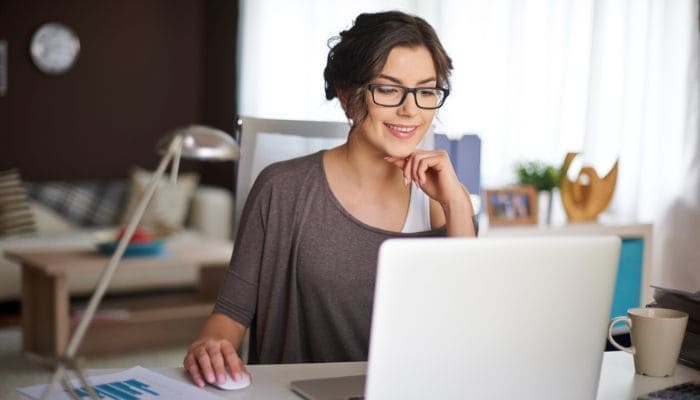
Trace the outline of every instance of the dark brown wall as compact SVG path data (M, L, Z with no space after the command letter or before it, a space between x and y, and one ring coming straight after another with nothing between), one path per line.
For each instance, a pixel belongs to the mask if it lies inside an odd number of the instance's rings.
M159 160L152 150L159 137L175 128L193 123L212 125L233 134L235 112L235 50L237 23L237 2L218 0L203 1L189 0L0 0L0 39L8 40L8 92L0 101L0 169L17 166L26 180L125 178L131 165L154 168ZM43 75L33 64L28 52L31 36L41 24L50 21L63 22L76 32L81 42L81 51L77 62L67 74L56 76ZM232 187L233 176L231 164L204 165L189 163L184 167L201 171L205 182Z

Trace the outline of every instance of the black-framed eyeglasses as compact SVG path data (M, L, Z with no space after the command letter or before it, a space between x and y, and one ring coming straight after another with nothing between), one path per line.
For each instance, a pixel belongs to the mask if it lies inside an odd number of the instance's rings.
M373 101L376 105L387 107L399 107L404 101L409 93L413 93L415 101L417 107L423 109L436 109L441 107L449 94L449 89L432 87L421 87L409 88L401 85L389 84L368 84L368 90L371 92Z

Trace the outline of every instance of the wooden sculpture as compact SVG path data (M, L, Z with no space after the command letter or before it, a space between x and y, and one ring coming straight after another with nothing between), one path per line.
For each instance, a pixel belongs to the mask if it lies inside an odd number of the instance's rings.
M595 170L589 166L582 167L575 181L569 180L567 173L571 163L578 154L573 152L567 154L562 168L560 186L560 191L563 205L570 222L576 222L595 221L600 213L607 208L612 197L616 184L618 165L618 160L604 178L599 178Z

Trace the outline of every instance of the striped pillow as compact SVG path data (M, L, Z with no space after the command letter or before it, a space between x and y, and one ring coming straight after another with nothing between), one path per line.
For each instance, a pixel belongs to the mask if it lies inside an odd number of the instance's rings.
M73 223L90 228L112 226L117 225L123 211L123 205L126 198L128 189L126 181L113 180L111 181L78 181L74 182L62 181L54 181L39 183L25 182L26 193L31 199L52 209Z
M11 169L4 171L0 171L0 237L25 233L32 233L36 232L36 227L30 204L23 187L19 172L15 169Z

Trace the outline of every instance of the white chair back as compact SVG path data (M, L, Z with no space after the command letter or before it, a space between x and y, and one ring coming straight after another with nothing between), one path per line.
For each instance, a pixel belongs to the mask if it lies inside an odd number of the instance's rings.
M313 153L320 150L335 147L345 142L350 128L348 123L340 122L277 120L243 117L239 119L239 132L240 158L237 164L235 207L234 234L237 232L238 222L242 213L247 197L259 173L269 164Z

